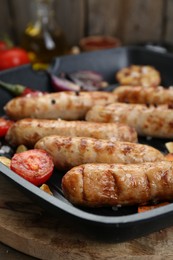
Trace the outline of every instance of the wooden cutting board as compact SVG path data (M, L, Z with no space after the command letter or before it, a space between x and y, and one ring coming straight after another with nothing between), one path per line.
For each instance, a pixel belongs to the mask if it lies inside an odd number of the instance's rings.
M0 175L0 241L23 253L42 259L74 260L83 259L137 259L173 259L173 227L159 231L148 236L122 243L116 243L113 241L104 241L97 236L97 234L92 234L78 223L73 223L70 218L62 216L51 216L38 206L6 179Z

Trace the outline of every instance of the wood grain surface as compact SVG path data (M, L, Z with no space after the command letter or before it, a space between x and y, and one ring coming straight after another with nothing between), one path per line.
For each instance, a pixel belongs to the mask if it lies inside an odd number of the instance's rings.
M72 218L64 217L64 215L54 216L51 215L37 205L25 195L6 179L2 176L0 176L0 241L5 244L17 250L22 253L41 259L57 259L61 260L65 259L69 260L78 259L147 259L173 259L173 227L156 232L147 236L122 243L115 243L115 241L105 241L103 237L99 237L96 233L91 232L80 223L71 221ZM19 258L10 258L13 259L21 259Z
M18 251L13 248L6 245L2 243L0 243L0 259L3 260L34 260L39 259L34 257L33 257L20 252L21 251Z
M172 44L173 40L172 34L173 30L172 16L173 6L173 0L158 0L156 1L144 0L75 0L71 1L67 0L56 0L54 7L55 14L57 22L65 32L68 41L70 45L77 45L83 36L103 34L119 37L124 45L146 41L157 41L155 42L165 41ZM36 13L36 0L25 1L21 0L0 0L0 37L9 36L18 43L20 43L22 33L29 22L35 21Z

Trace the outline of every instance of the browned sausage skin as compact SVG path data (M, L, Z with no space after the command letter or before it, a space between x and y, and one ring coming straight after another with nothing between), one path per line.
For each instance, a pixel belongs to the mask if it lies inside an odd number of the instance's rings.
M65 196L71 203L82 206L98 207L105 206L127 205L144 204L150 201L168 201L173 199L173 162L164 161L160 162L156 162L152 163L146 162L139 165L137 164L85 164L73 168L64 175L62 181L62 188Z
M8 116L13 119L16 120L24 118L34 118L57 119L59 118L67 120L76 120L83 119L87 111L95 104L108 104L116 101L116 96L112 93L94 91L96 92L79 92L79 93L68 91L63 92L59 92L55 93L45 94L40 93L40 94L36 96L32 96L26 95L28 96L14 98L8 102L4 108L5 111Z
M82 121L72 121L58 120L36 119L23 119L14 123L7 133L6 139L11 145L15 146L23 144L29 147L33 147L38 140L45 136L51 135L55 135L72 136L70 137L79 136L85 136L92 137L98 139L109 139L118 141L122 141L137 142L137 134L134 128L128 126L123 124L115 123L98 123Z
M97 139L86 137L66 137L54 135L52 136L47 136L41 139L36 143L35 148L39 149L43 149L47 151L51 156L53 158L54 164L58 169L63 170L68 170L73 167L79 165L87 163L122 163L126 164L131 163L137 163L157 161L165 160L164 156L161 152L154 148L150 146L146 145L127 142L114 142L109 140L105 140Z
M144 136L149 136L163 138L173 138L173 110L166 105L161 105L156 107L154 106L148 106L141 104L130 104L120 103L116 103L104 106L94 106L86 115L86 120L94 122L117 122L125 124L135 128L138 134Z
M161 86L155 87L156 88L150 87L145 88L142 86L138 86L134 87L130 86L120 86L115 89L113 93L117 95L117 100L120 102L136 103L141 104L152 104L156 105L161 104L169 104L173 106L173 87L165 88Z
M141 65L130 65L129 67L125 67L116 72L115 76L120 85L127 85L136 86L140 85L144 87L151 87L149 86L155 87L159 85L160 85L161 79L160 73L158 70L151 66Z

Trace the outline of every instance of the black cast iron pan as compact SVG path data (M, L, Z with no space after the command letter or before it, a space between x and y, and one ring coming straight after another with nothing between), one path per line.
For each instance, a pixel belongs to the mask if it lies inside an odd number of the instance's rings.
M18 176L5 166L0 163L0 170L5 178L6 177L41 205L45 209L54 214L62 214L67 217L78 222L79 225L89 227L92 232L98 232L103 239L113 238L116 241L123 241L141 236L161 229L173 225L173 203L147 212L138 214L136 206L132 207L98 208L100 209L78 208L69 203L64 197L61 188L61 182L62 174L55 171L48 184L54 196L51 196ZM72 55L55 58L48 70L57 75L63 72L67 73L82 70L93 70L102 74L105 80L109 82L112 88L116 86L115 76L115 72L122 68L132 64L143 65L151 65L160 71L162 80L162 85L167 87L173 84L173 75L172 71L173 63L173 55L169 53L160 53L141 47L124 47L112 49L85 53L78 55ZM0 80L12 83L22 84L35 89L46 91L53 91L50 85L49 78L45 72L32 71L31 66L28 65L5 71L0 73ZM165 153L165 143L169 140L154 139L150 139L139 137L139 142L148 144L153 146ZM4 115L3 107L12 97L9 93L0 89L0 114Z

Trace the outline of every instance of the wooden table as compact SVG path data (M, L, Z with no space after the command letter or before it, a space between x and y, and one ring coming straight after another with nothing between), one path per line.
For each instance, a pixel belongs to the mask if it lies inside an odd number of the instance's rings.
M95 234L91 233L79 224L75 223L75 225L69 218L65 218L61 215L56 217L51 215L35 204L15 186L2 176L0 176L0 241L4 244L0 244L0 259L15 259L30 260L34 257L42 259L74 260L83 259L81 260L90 259L154 259L173 259L173 227L162 230L149 235L148 236L121 243L116 243L113 241L105 241L103 240ZM13 249L9 248L8 246L12 247Z
M36 260L37 258L24 254L6 245L2 243L0 243L0 259L3 260Z

